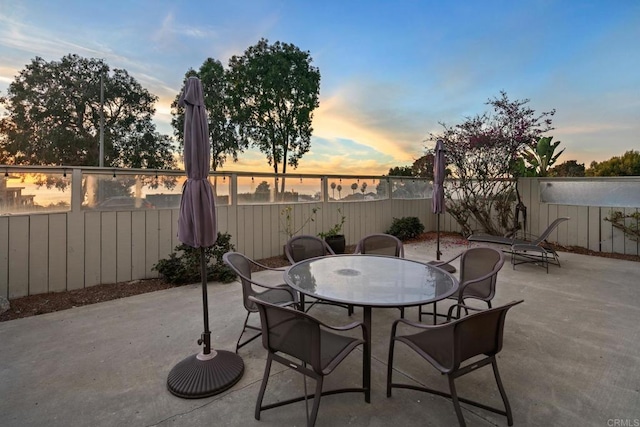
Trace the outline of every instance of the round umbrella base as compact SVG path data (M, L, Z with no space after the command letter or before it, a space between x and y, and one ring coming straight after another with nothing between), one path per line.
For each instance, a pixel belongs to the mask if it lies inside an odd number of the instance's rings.
M167 381L167 385L170 392L179 397L191 399L209 397L223 392L231 387L240 380L244 371L244 363L240 356L234 353L223 350L217 350L208 355L198 354L187 357L180 362L170 371Z

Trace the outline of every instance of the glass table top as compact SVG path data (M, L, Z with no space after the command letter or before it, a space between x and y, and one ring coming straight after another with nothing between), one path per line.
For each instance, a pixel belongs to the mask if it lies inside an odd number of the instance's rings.
M326 300L351 304L359 306L393 307L419 305L439 300L450 296L457 290L458 284L456 279L448 273L432 266L415 261L394 257L371 255L337 255L306 260L289 267L284 275L286 282L301 293Z

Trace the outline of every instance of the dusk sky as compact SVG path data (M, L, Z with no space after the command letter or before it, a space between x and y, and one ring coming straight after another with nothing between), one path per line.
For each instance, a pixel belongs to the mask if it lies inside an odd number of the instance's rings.
M531 99L529 106L539 112L557 109L551 134L566 150L558 161L576 160L588 167L592 160L602 161L640 147L640 0L569 1L542 0L538 1L333 1L267 1L223 0L207 1L121 0L94 2L85 1L0 0L0 91L2 95L18 73L37 56L56 62L69 53L104 59L111 68L124 68L151 93L159 96L155 120L159 132L172 135L170 105L181 88L186 70L199 67L209 56L227 65L231 55L241 55L261 38L293 44L310 53L321 74L320 105L314 115L311 151L302 158L297 173L386 174L390 167L409 165L424 153L429 133L441 131L440 121L454 126L466 117L487 111L486 101L505 90L510 99ZM262 152L245 152L236 164L228 162L223 170L271 171Z

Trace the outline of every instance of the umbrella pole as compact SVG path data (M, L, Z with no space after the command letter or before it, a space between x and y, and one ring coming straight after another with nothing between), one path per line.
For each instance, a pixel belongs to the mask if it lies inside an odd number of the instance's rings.
M437 217L437 249L436 254L438 262L440 259L441 254L440 247L440 215L438 212Z
M202 285L202 291L204 318L204 331L201 338L198 342L200 344L204 343L204 347L203 354L208 355L211 351L211 333L209 329L208 309L208 305L207 282L208 282L207 267L205 252L205 248L201 246L200 251L201 277Z
M440 212L437 215L437 236L436 261L429 261L428 264L435 265L440 268L450 273L456 273L456 268L450 264L444 263L440 263L440 258L442 254L440 250Z

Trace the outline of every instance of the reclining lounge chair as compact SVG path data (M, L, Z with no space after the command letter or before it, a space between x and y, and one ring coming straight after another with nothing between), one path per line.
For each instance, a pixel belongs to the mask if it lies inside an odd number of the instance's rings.
M555 250L550 246L546 240L549 235L556 229L559 224L570 219L567 217L561 217L554 220L540 236L532 240L522 239L518 239L514 233L513 237L473 234L467 238L468 242L487 243L503 245L509 246L509 249L503 251L511 254L511 262L514 269L516 265L523 263L534 263L545 267L547 272L549 263L560 266L559 256Z

